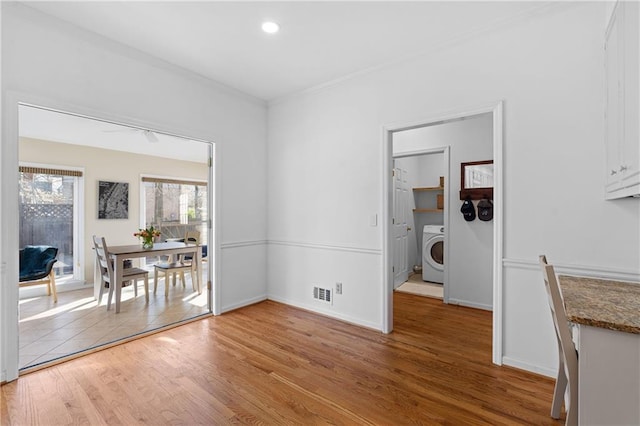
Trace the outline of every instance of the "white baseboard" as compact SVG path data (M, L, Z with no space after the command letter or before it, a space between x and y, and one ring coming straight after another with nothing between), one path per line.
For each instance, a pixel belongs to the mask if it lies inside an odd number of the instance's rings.
M254 304L264 301L268 299L266 294L262 294L264 295L257 296L253 298L247 299L228 305L221 307L221 313L224 313L241 308Z
M503 357L502 360L503 364L509 366L539 374L552 378L556 378L557 375L557 371L552 369L542 367L509 357Z
M485 310L489 311L493 311L493 307L490 305L482 304L465 300L452 298L449 298L447 304L458 305L473 308Z
M316 305L304 304L298 303L288 299L273 296L269 296L269 300L270 300L308 311L342 321L351 324L359 326L378 331L382 331L382 325L363 320L329 310L323 309Z

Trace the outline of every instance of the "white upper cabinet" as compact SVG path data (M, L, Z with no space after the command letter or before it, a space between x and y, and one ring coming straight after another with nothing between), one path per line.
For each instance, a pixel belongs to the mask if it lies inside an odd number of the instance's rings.
M606 181L605 185L606 199L613 199L640 195L640 109L639 105L640 93L640 77L639 73L640 57L640 8L638 2L618 1L612 13L605 33L605 84L606 88L605 125L606 163Z

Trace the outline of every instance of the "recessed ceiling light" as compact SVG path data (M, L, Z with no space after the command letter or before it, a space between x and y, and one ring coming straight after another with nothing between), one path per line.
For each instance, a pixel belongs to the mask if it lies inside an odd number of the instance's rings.
M262 25L262 30L267 33L271 34L276 33L279 31L279 26L277 23L273 22L264 22Z

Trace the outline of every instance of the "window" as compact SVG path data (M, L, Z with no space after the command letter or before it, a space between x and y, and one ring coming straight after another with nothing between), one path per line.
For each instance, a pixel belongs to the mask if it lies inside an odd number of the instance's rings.
M20 248L29 245L46 245L58 247L58 261L54 266L56 276L62 278L69 278L82 279L82 269L77 255L80 236L78 220L78 192L82 172L77 170L70 170L19 166L19 238Z
M207 182L160 178L142 177L144 204L144 222L142 226L148 226L152 225L160 230L163 240L182 239L187 231L199 231L203 243L207 241L207 223L208 219L207 204Z

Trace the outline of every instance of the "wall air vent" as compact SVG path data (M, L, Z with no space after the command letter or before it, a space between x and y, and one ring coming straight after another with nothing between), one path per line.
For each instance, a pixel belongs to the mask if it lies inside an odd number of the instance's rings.
M328 303L332 303L332 297L331 290L314 286L313 293L313 295L314 299L323 301Z

